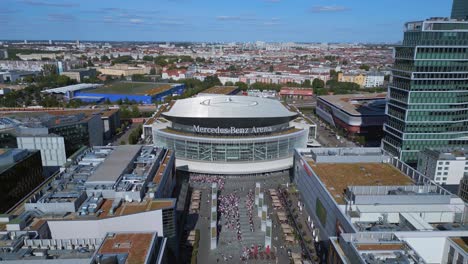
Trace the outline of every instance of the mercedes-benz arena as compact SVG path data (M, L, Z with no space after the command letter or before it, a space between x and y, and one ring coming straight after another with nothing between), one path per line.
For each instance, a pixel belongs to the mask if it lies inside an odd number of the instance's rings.
M296 120L297 114L288 110L283 104L276 100L263 98L243 96L214 96L202 96L176 101L168 111L163 113L161 119L153 124L153 141L157 146L170 148L176 151L176 164L179 169L197 173L232 175L259 174L286 170L292 167L292 160L294 148L306 147L310 125Z

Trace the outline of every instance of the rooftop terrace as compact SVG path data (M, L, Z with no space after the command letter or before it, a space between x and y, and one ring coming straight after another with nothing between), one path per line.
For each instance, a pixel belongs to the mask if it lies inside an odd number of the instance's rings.
M414 184L411 178L401 172L390 164L382 163L316 163L313 161L309 161L309 164L316 174L324 184L337 203L344 204L344 191L349 186L379 186L410 185Z
M150 233L132 233L128 234L115 234L112 236L108 236L104 241L98 252L100 254L106 255L113 254L128 254L126 259L125 264L135 264L144 263L147 256L150 250L150 246L154 239L154 234Z
M107 199L109 200L105 200L99 210L103 212L99 216L100 219L112 217L129 215L139 213L157 210L163 209L175 206L175 201L168 199L159 199L155 200L147 199L140 203L123 203L117 208L112 215L110 211L115 200L111 199Z
M232 94L234 91L238 89L238 87L236 86L213 86L215 87L208 88L208 89L201 92L203 94L213 94L228 95Z

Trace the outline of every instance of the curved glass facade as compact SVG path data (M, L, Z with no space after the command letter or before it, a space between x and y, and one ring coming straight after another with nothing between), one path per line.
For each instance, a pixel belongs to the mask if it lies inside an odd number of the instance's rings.
M199 137L169 133L156 129L153 138L157 146L175 150L176 158L180 159L209 162L218 162L222 163L229 162L253 162L277 160L292 157L294 148L301 148L307 145L308 130L302 130L292 133L267 137L250 138L240 137L227 138Z

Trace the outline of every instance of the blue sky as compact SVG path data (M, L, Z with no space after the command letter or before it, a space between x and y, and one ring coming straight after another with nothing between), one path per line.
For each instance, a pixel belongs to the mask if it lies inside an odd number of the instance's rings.
M157 41L261 41L332 42L395 42L401 40L404 22L438 16L450 16L452 0L226 0L0 0L0 39L43 39Z

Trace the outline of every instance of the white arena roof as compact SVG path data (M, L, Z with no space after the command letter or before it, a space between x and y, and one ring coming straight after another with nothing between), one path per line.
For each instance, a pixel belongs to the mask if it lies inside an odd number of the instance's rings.
M85 89L95 88L104 85L102 84L95 84L87 83L83 83L81 84L71 85L57 88L49 89L42 91L44 93L60 93L64 94L68 92L72 92Z
M264 98L244 96L201 96L187 99L177 100L171 109L162 115L169 117L192 118L267 118L290 117L296 116L297 114L288 110L283 104L276 100Z

